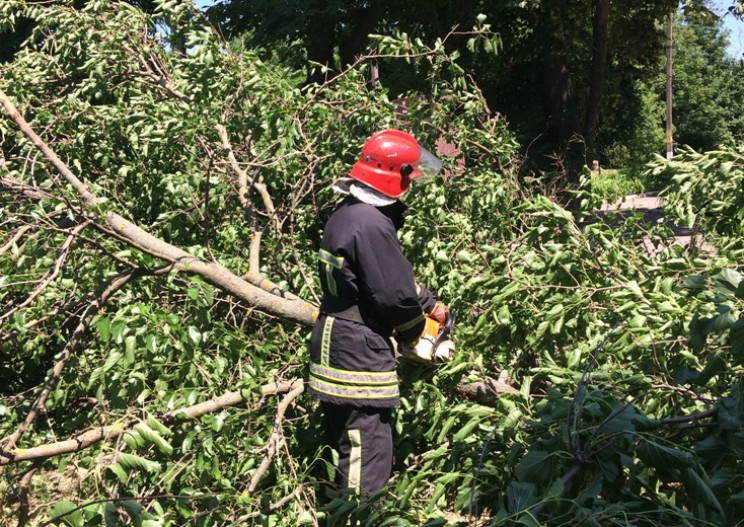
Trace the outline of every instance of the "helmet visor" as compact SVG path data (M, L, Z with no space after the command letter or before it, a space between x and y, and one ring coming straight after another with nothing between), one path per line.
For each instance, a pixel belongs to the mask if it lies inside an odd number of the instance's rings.
M425 183L433 180L441 169L443 162L423 147L420 147L420 155L418 163L418 171L421 172L421 177L417 178L418 182Z

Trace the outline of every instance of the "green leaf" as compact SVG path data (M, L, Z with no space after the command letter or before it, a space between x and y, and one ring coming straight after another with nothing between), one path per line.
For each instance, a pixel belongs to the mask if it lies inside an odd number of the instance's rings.
M696 462L695 457L691 452L679 450L653 441L648 440L636 447L636 452L639 458L645 463L656 468L665 469L687 467L693 466Z
M127 472L118 464L112 464L106 468L111 471L117 478L122 485L127 482L128 476Z
M97 330L101 339L104 343L108 342L110 338L110 320L106 317L100 317L93 325Z
M81 509L75 510L78 506L74 503L68 500L63 500L56 503L55 505L49 513L51 521L61 521L72 527L85 527L85 519ZM60 517L62 519L55 520Z
M169 428L164 425L153 416L148 416L145 422L148 426L152 428L162 435L169 436L173 435L173 432Z
M106 527L116 527L119 523L119 513L117 508L115 504L108 501L104 506L104 518Z
M111 326L111 335L115 343L121 343L123 334L127 327L126 321L122 320L116 320Z
M122 358L122 354L120 352L114 351L109 354L109 355L104 364L102 368L102 372L107 372Z
M705 287L706 282L704 277L699 275L691 275L685 277L682 282L683 287L690 289L701 289Z
M510 511L513 513L517 513L528 510L540 500L537 493L537 487L532 483L515 481L511 481L507 490L507 496L510 507Z
M142 438L154 445L162 452L166 454L171 454L174 448L155 430L154 430L144 423L139 423L135 428Z
M148 460L142 457L136 455L120 452L117 457L117 461L124 469L152 473L158 473L161 471L161 467L160 463Z
M738 291L738 287L742 281L742 276L733 269L725 268L715 277L715 281L719 286L719 291L723 293L735 293Z
M531 514L527 513L522 515L517 519L517 523L529 527L543 527L541 523Z
M731 352L735 361L735 364L739 366L744 365L744 319L741 318L733 323L730 328L730 338Z
M685 486L686 491L696 500L716 509L721 516L725 516L723 509L717 497L706 481L701 478L693 468L688 468L682 471L680 478Z
M520 481L533 482L538 483L551 479L552 473L550 461L551 454L545 451L537 449L534 449L529 451L515 468L515 473Z

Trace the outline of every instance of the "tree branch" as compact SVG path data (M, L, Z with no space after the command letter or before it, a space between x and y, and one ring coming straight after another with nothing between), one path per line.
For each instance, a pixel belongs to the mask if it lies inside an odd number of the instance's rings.
M22 195L24 198L36 200L52 198L52 195L45 189L38 187L21 183L10 177L2 177L0 180L0 189Z
M304 384L298 384L287 395L278 406L274 423L274 427L268 443L267 452L259 467L252 477L247 491L250 495L254 492L260 480L268 469L278 446L281 436L283 417L290 403L294 401L304 390Z
M249 271L241 277L260 289L285 298L298 299L293 295L289 295L273 282L260 275L260 253L262 237L262 232L255 228L251 236L249 255ZM238 184L238 198L245 213L249 214L252 208L252 202L248 199L249 183L246 171L240 167L228 137L226 128L219 123L216 127L222 142L222 147L227 156L229 166L236 175ZM281 230L281 223L276 216L276 211L271 198L264 184L260 182L251 181L251 184L260 194L268 214L273 220L273 226L278 235Z
M222 145L228 159L229 165L236 175L238 179L238 196L245 210L247 210L250 205L247 195L249 190L249 186L253 187L259 194L262 200L265 209L272 221L277 232L281 231L281 223L276 215L276 210L270 194L260 175L249 182L247 173L242 169L236 159L228 137L226 128L222 125L218 124L216 127L222 141Z
M21 238L22 238L25 233L32 229L32 225L25 225L20 227L7 243L4 246L0 247L0 256L6 252Z
M19 507L17 527L25 527L28 523L30 519L30 515L29 492L31 481L33 477L41 465L41 461L36 461L30 469L24 474L19 483L17 494L18 492Z
M199 275L213 285L255 307L282 318L310 326L317 316L317 307L295 296L276 296L257 287L237 276L220 264L206 262L150 234L118 214L110 211L102 213L106 223L122 240L150 255L168 262L176 269ZM3 91L0 89L0 102L32 144L42 152L60 174L76 189L83 204L90 209L95 209L99 203L97 198L58 157L31 128Z
M97 427L80 434L70 439L26 449L12 448L7 451L0 450L0 466L19 463L23 461L43 459L80 451L100 441L112 441L134 426L140 421L134 420L128 423L119 422L112 425ZM256 393L245 390L241 392L234 391L191 406L175 410L162 416L161 421L167 425L198 418L206 414L215 412L230 406L234 406L250 399ZM285 381L268 384L261 387L260 392L262 396L291 392L292 396L287 402L288 404L305 389L302 379L292 381Z
M712 408L712 409L694 414L680 416L664 419L659 421L659 425L669 425L686 423L691 421L696 422L700 420L715 416L717 413L717 408Z
M3 446L0 450L0 465L3 464L4 458L7 454L2 448L14 449L20 438L31 425L43 406L62 372L66 363L75 348L87 331L90 323L101 307L107 302L109 298L132 278L135 272L131 270L120 274L110 279L97 298L89 305L69 340L63 349L57 362L53 367L51 375L47 378L41 391L34 402L24 420L15 432L2 441Z
M16 305L6 313L0 315L0 322L9 318L15 313L32 303L59 274L68 254L70 247L81 231L85 229L91 222L89 219L74 228L63 245L53 268L47 272L45 276L41 279L28 297L22 302Z
M298 499L303 490L304 484L302 484L293 491L276 502L264 507L260 510L257 510L238 518L234 523L236 525L242 525L249 520L259 517L260 515L269 513L279 509L291 501Z

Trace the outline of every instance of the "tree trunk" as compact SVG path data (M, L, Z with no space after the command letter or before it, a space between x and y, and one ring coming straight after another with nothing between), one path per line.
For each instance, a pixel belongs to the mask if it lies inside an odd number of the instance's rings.
M305 30L307 38L306 51L308 66L308 73L303 85L322 84L334 76L330 71L323 71L321 66L332 69L334 68L334 50L336 34L337 17L332 16L324 7L323 1L312 2L308 10L311 14L307 17Z
M553 144L566 144L579 131L578 120L576 114L576 99L573 87L567 58L561 53L551 53L543 59L542 66L543 100L544 105L545 119L549 136Z
M596 4L593 25L593 46L592 67L590 79L589 94L585 117L584 135L590 160L596 157L595 152L596 134L600 116L601 102L605 81L607 65L608 31L610 0L596 0Z
M357 56L364 54L369 40L368 35L374 32L375 28L384 15L389 4L389 0L377 0L372 2L367 9L364 9L355 14L354 26L350 36L345 42L341 43L341 47L339 51L342 65L346 66L355 62Z

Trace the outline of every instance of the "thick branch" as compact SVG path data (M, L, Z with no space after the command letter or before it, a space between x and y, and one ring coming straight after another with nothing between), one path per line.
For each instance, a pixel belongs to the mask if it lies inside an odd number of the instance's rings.
M81 451L97 442L114 440L139 422L133 421L129 423L116 423L111 425L94 428L71 439L26 449L12 448L5 452L0 450L0 466L31 460L42 459ZM170 412L161 417L164 423L169 424L198 418L206 414L215 412L230 406L234 406L250 399L254 392L244 391L242 392L228 392L223 395L195 405ZM299 394L304 390L303 380L296 380L291 382L271 383L260 388L262 396L290 392Z
M308 325L312 324L317 315L317 308L309 303L296 297L279 297L262 290L237 276L220 264L205 262L174 246L150 234L121 216L113 212L105 212L104 216L106 223L121 239L144 252L173 264L174 268L199 275L215 286L255 307L285 319ZM34 146L40 150L56 169L77 191L81 200L86 207L93 208L98 204L97 198L58 157L31 128L20 113L16 109L4 92L0 89L0 102L22 131L27 136Z
M260 250L262 238L262 231L255 231L251 237L249 255L249 270L245 278L255 285L259 285L250 279L251 276L256 277L260 277Z
M245 301L250 305L285 319L307 325L311 325L317 316L317 307L293 295L277 296L261 289L234 274L222 265L213 262L209 263L191 255L185 251L160 240L117 214L110 212L106 216L109 226L123 239L148 254L172 263L175 269L182 270L202 276L205 280L226 292Z

